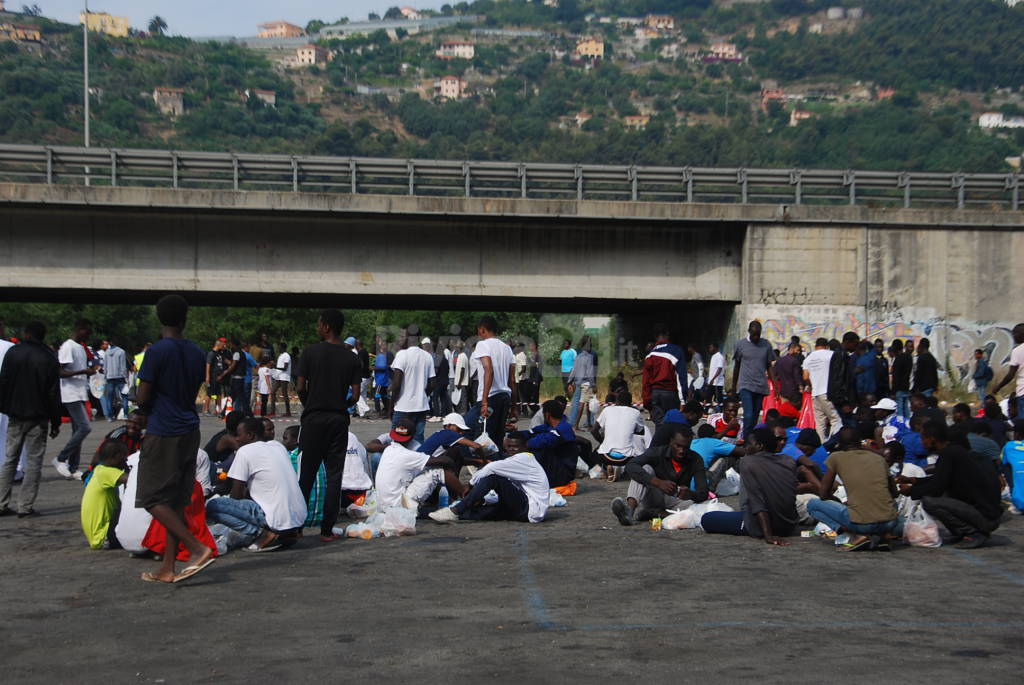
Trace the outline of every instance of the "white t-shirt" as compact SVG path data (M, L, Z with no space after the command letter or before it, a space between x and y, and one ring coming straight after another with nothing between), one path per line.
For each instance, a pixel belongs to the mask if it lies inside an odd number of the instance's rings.
M422 472L430 455L408 449L402 445L395 443L388 446L383 452L377 469L375 485L379 504L384 509L401 506L401 497L405 490L415 477Z
M247 483L251 497L262 509L269 528L280 531L302 527L307 515L307 505L302 495L289 455L281 443L273 441L251 443L238 448L228 474L229 478Z
M454 354L451 349L445 349L444 352L445 359L448 361L448 375L449 381L454 380L455 376L455 371Z
M490 390L489 397L502 393L510 393L509 378L509 371L514 362L514 357L510 347L498 338L489 338L478 342L474 349L471 360L477 368L477 378L478 382L477 395L477 401L481 401L483 397L483 390L484 378L482 362L482 357L490 357L493 371L493 378Z
M829 375L829 368L833 352L830 350L820 349L816 349L808 355L801 367L808 372L811 384L811 396L815 397L827 394Z
M68 338L61 346L58 353L58 360L64 370L75 371L80 371L87 368L88 359L84 346ZM60 379L61 399L63 403L77 402L79 401L88 402L90 397L88 377L84 374Z
M482 478L492 474L502 476L510 480L525 493L528 503L528 520L532 523L543 521L549 504L550 486L545 472L531 453L519 453L509 458L489 463L477 471L470 480L471 484L475 484Z
M287 382L291 382L291 358L289 353L284 352L277 357L274 379L277 380Z
M400 390L400 397L394 400L394 410L401 412L420 412L429 410L429 400L427 394L427 386L429 379L434 377L435 373L432 355L428 352L418 347L410 347L400 351L396 354L392 363L392 370L401 370L403 374Z
M349 437L343 476L342 489L357 491L370 489L374 484L370 476L371 472L366 450L355 434L350 432Z
M627 456L636 456L643 451L639 449L637 438L641 438L644 425L640 411L630 406L620 406L616 405L604 408L596 421L604 433L604 439L597 451L601 454L609 454L612 450ZM641 435L635 433L639 428Z
M1018 366L1016 378L1016 398L1024 397L1024 342L1014 348L1011 353L1010 366Z
M201 448L197 451L196 472L196 481L199 482L203 490L204 496L209 496L213 491L210 475L210 460L207 452Z
M265 394L269 395L271 391L271 368L262 366L258 370L258 383L257 392L260 394Z
M724 387L725 381L724 357L721 352L716 352L711 357L709 361L708 378L711 385L717 387ZM720 371L717 376L714 375Z

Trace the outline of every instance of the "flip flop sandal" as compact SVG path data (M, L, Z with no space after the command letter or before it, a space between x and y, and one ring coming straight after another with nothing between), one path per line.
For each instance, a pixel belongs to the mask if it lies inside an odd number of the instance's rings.
M183 582L193 577L208 567L216 560L216 557L211 556L207 561L201 564L190 565L174 578L173 582L176 583Z
M863 541L856 543L846 543L840 546L843 552L853 552L868 549L871 544L871 539L866 537Z
M246 547L245 550L254 553L259 553L270 552L282 548L283 544L276 538L264 547L259 547L257 543L254 543Z
M176 581L164 581L159 578L151 572L145 572L141 574L141 580L145 582L160 583L170 584Z

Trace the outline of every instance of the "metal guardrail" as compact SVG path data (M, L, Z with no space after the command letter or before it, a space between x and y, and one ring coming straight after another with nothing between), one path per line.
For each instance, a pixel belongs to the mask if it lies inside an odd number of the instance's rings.
M194 188L452 197L517 198L651 202L694 202L758 204L800 204L1020 210L1020 173L981 174L800 169L761 169L453 161L313 156L299 156L0 144L0 181L111 186Z

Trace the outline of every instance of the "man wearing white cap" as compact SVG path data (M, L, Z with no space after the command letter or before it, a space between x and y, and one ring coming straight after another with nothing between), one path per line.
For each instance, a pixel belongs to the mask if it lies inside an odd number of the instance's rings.
M911 430L907 419L897 414L898 405L894 399L884 398L871 407L876 423L881 429L880 436L884 442L898 439Z
M413 438L418 442L423 443L425 426L429 411L429 399L435 377L435 372L432 355L423 348L409 345L408 334L403 328L399 342L402 349L396 354L392 363L392 377L391 384L393 401L391 405L392 426L397 425L397 421L404 418L413 422L415 426ZM424 339L426 345L430 344L429 339Z
M484 456L485 448L479 444L463 436L463 432L470 431L468 426L461 415L453 412L447 415L442 419L443 423L442 429L433 434L416 450L434 457L444 455L454 448L460 446ZM460 459L456 459L456 463L461 467ZM465 454L465 450L459 450L459 454Z

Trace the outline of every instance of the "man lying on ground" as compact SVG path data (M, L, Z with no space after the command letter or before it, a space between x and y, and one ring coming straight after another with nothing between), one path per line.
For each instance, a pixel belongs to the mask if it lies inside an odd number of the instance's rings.
M694 434L687 425L676 429L667 446L651 448L642 455L631 460L626 466L626 473L630 480L626 498L616 498L611 502L612 511L623 526L633 525L635 521L648 520L663 516L668 509L684 508L692 504L706 501L708 497L708 488L704 463L699 454L690 449Z
M283 445L275 441L264 441L263 424L260 419L251 417L242 421L237 430L237 440L240 445L227 476L231 483L231 496L212 499L206 504L207 519L212 524L221 524L239 533L251 551L269 551L282 546L282 538L293 538L296 531L300 530L307 515L307 506L294 474L288 454Z
M830 455L826 462L827 471L821 483L820 499L809 502L807 508L810 515L838 533L847 532L853 536L844 547L848 552L869 548L888 551L898 525L897 514L893 499L897 494L895 486L889 475L889 468L884 456L862 448L859 432L851 427L844 427L838 432L839 448ZM847 505L842 504L832 493L837 475L841 480L847 493Z
M375 479L378 507L383 511L393 507L402 507L418 510L440 486L445 485L453 496L460 497L468 490L459 480L454 460L442 452L438 457L410 449L404 445L412 443L416 425L411 419L400 418L390 433L391 444L387 446L381 456Z
M701 526L706 533L719 534L746 535L763 538L767 544L783 546L790 545L783 538L796 533L799 518L796 509L797 466L791 457L776 453L778 440L770 429L754 429L746 438L746 455L743 459L740 471L741 481L741 512L709 512L701 518Z
M504 452L512 456L489 463L474 474L470 482L472 487L460 502L431 513L430 518L440 523L449 523L461 520L505 520L538 523L544 519L549 503L550 486L544 470L532 454L527 451L528 432L520 431L506 434L504 442ZM488 501L487 495L492 491L497 495L497 499Z

